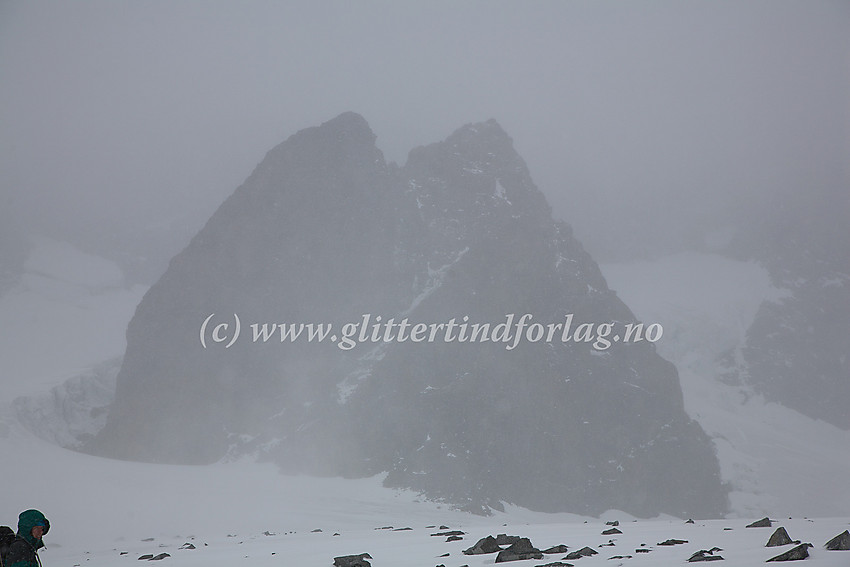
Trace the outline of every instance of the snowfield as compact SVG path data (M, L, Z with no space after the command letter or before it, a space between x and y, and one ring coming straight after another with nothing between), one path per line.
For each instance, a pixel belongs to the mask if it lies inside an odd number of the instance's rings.
M759 266L708 255L687 254L651 262L602 266L608 282L644 322L661 322L666 332L656 347L679 368L687 410L715 440L724 478L733 487L731 517L689 524L682 518L635 519L615 510L593 519L567 514L544 514L511 507L490 517L473 516L433 502L420 501L416 494L382 488L380 477L359 480L281 476L272 465L243 460L199 467L120 462L77 453L42 440L21 424L11 406L17 396L40 396L86 369L122 353L124 329L144 290L124 287L117 267L53 241L38 244L20 284L0 299L0 448L3 490L0 494L0 524L15 525L19 511L37 507L53 524L41 555L45 567L138 566L141 555L168 553L163 564L187 567L236 564L307 567L331 566L336 556L370 553L373 567L492 565L496 554L468 556L461 553L487 535L505 534L526 537L540 550L563 543L573 552L588 545L599 554L569 562L575 565L682 565L696 551L718 547L725 566L754 566L795 546L764 547L776 527L785 526L792 539L813 544L808 562L820 566L850 566L850 551L826 551L824 543L850 527L850 433L761 400L741 385L722 380L718 357L737 347L762 298L781 298ZM536 566L562 560L562 553L510 564ZM773 528L744 528L748 523L767 515L774 519ZM432 535L450 530L464 531L460 542ZM615 519L622 534L601 535ZM688 541L680 545L659 546L670 538Z

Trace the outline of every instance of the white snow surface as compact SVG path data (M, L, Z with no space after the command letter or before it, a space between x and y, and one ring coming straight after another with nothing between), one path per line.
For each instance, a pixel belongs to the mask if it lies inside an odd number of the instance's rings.
M281 476L273 465L244 460L204 466L161 465L115 461L68 451L37 437L13 418L9 402L17 395L41 394L71 376L122 353L124 329L144 289L125 289L111 264L91 259L59 243L43 241L19 287L0 298L0 387L0 448L3 489L0 493L0 524L14 525L19 511L37 507L49 517L52 526L40 555L46 567L138 566L141 554L169 553L163 566L196 567L218 565L331 566L335 556L370 553L373 567L492 565L496 555L465 556L461 552L482 537L503 533L528 537L540 549L564 543L573 551L589 545L600 554L570 562L585 567L597 565L681 565L697 550L720 546L726 567L756 565L792 547L764 548L773 529L745 529L744 525L768 512L787 528L792 538L813 543L809 565L848 566L850 552L823 550L823 543L850 527L848 491L840 485L850 477L848 433L809 419L717 381L716 354L737 344L759 297L776 296L759 267L711 256L689 255L648 263L602 267L610 283L643 320L663 323L665 332L658 349L679 365L688 410L716 440L725 477L734 484L734 517L686 524L682 519L665 517L639 521L612 510L597 518L531 512L510 506L491 517L474 516L419 499L414 493L383 488L380 477L359 480ZM443 525L465 532L462 542L431 536ZM564 553L510 564L529 567L560 560ZM602 536L605 520L619 519L622 535ZM49 262L44 270L36 260L60 252L65 268ZM656 544L672 537L689 541L668 548ZM189 541L197 549L179 549Z

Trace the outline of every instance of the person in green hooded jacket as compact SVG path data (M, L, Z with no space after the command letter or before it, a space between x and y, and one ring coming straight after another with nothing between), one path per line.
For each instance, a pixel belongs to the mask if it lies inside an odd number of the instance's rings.
M40 511L32 509L22 512L19 517L18 530L15 539L10 546L6 555L3 567L41 567L40 560L36 551L45 545L41 538L49 531L50 523Z

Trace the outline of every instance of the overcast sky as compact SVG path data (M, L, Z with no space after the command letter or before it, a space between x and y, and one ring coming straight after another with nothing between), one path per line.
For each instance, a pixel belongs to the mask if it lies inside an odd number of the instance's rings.
M602 248L627 234L656 234L697 223L716 224L733 197L753 202L773 191L805 191L821 185L850 187L850 1L488 2L309 2L115 1L66 2L0 1L0 212L35 231L71 237L184 223L190 234L243 181L268 150L299 129L319 124L348 109L364 115L387 159L401 164L412 147L441 140L464 123L496 118L509 133L559 217L571 222L589 249Z

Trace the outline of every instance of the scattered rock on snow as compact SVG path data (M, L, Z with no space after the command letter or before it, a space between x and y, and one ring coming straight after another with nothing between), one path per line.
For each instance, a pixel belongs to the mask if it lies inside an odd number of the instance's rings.
M463 540L463 537L456 535L452 535L447 538L446 542L460 541Z
M362 553L357 555L342 556L334 558L334 567L371 567L371 564L365 559L373 559L369 553Z
M193 550L197 548L191 543L187 542L182 545L179 549L182 550Z
M489 535L486 537L481 539L473 546L463 551L463 554L468 555L474 555L494 553L501 551L501 549L496 539Z
M617 520L613 521L610 521L606 522L606 525L615 527L619 526L619 521Z
M515 543L522 538L519 536L509 536L505 534L498 534L495 539L498 545L511 545Z
M831 550L850 550L850 531L846 530L844 532L836 536L830 540L825 544L826 549Z
M585 547L581 549L570 553L562 559L567 560L576 560L588 556L596 555L598 553L590 547Z
M152 561L158 561L166 558L171 557L170 554L166 553L161 553L153 557L149 560Z
M662 546L671 546L685 544L689 542L686 540L672 539L668 539L663 542L657 543L657 545Z
M151 554L144 554L137 559L140 560L149 560L153 558L153 555Z
M725 559L719 555L714 555L714 551L720 551L720 549L715 547L710 550L700 550L692 555L688 560L688 562L716 561Z
M497 563L521 560L534 559L543 559L543 553L538 549L533 546L528 538L521 538L506 549L499 552L495 561Z
M772 527L772 521L767 517L762 519L754 522L746 526L746 528L755 528L768 527Z
M604 530L601 535L611 535L622 534L623 532L616 528L612 528L610 529Z
M465 535L465 532L457 530L452 531L440 532L431 534L432 537L441 537L460 536Z
M796 542L791 539L784 527L779 527L772 535L767 542L766 547L773 547L786 545L794 543L801 543L798 541Z
M567 553L569 548L563 544L559 544L561 545L554 546L542 551L542 553L547 554L554 554Z
M804 543L786 552L767 560L767 562L790 561L807 559L809 557L808 550L809 547L814 547L809 543Z
M573 564L561 562L559 561L560 562L547 563L549 564L534 566L537 567L574 567Z

